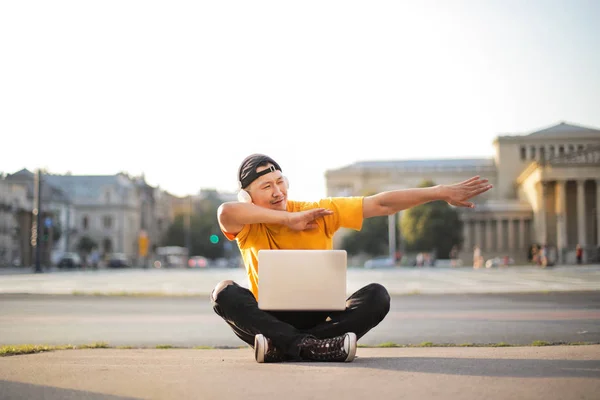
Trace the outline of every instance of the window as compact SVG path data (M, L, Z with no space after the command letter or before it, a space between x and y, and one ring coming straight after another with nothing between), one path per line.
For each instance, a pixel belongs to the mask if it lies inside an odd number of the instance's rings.
M520 151L521 160L526 160L526 146L521 146Z
M569 153L575 152L574 151L575 149L574 144L573 146L572 144L568 146L568 149Z
M549 147L549 151L548 158L550 158L554 156L555 156L555 149L554 145L550 145Z
M103 227L106 229L111 229L113 225L113 220L111 216L104 216L103 219Z
M579 152L583 151L584 149L584 145L578 145L577 148Z
M543 146L539 148L539 152L540 158L542 161L545 160L546 156L545 151L545 146L544 148Z
M559 148L559 156L564 156L565 153L565 149L563 145L560 145Z
M82 226L83 230L87 230L89 227L89 219L87 215L82 217Z

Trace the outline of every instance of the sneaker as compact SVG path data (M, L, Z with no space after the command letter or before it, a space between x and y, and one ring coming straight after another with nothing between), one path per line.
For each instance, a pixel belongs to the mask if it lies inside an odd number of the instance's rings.
M336 337L324 339L320 339L310 336L302 340L300 344L302 358L306 360L317 361L350 362L355 358L357 346L357 338L355 333L350 332L344 335Z
M254 347L255 353L255 358L258 363L268 363L281 362L286 360L285 354L284 354L273 345L270 339L261 334L257 334L255 337Z

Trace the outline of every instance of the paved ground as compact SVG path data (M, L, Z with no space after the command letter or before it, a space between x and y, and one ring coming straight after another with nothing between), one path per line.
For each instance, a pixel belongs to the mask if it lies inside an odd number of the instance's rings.
M83 344L99 341L107 342L112 345L153 346L164 344L184 347L205 346L238 346L242 343L223 320L213 312L207 297L118 297L35 295L0 295L0 344ZM403 344L414 344L426 341L437 343L494 343L529 344L536 340L552 342L600 342L600 292L582 292L572 293L558 293L412 295L392 297L390 313L382 323L362 338L361 343L373 345L388 342Z
M306 363L256 364L250 349L234 350L71 350L48 353L0 358L0 398L16 400L45 399L49 400L82 399L233 399L258 400L283 398L287 400L324 399L457 399L496 400L515 399L542 400L597 399L600 392L600 346L552 346L515 348L457 348L359 349L355 362L343 364Z
M369 283L374 282L383 283L391 294L426 293L430 294L449 293L490 293L600 290L600 265L588 266L560 266L543 269L532 267L513 267L500 269L444 268L403 268L372 270L349 268L347 276L347 286L349 294ZM248 286L244 269L172 270L135 270L66 271L37 274L9 273L16 270L4 270L0 282L0 293L72 294L74 292L91 293L98 292L147 292L169 294L184 294L207 295L220 280L233 279L243 286Z

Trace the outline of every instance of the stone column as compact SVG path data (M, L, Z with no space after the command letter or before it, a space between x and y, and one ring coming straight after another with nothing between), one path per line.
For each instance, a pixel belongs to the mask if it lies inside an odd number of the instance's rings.
M477 246L482 250L483 250L482 241L482 233L481 222L479 219L475 219L474 221L473 219L474 229L474 241L473 246Z
M499 251L505 250L504 249L505 244L503 242L503 229L502 231L503 224L503 220L504 219L500 218L496 220L496 228L497 244L496 249Z
M542 245L546 244L547 240L547 219L546 204L547 188L548 182L541 182L540 187L541 191L540 196L540 201L538 214L538 218L539 222L538 224L539 232L537 236L537 240L541 243L538 244Z
M492 219L487 219L486 222L486 246L487 250L491 251L494 250L493 237L492 223Z
M525 224L526 226L525 218L520 218L519 223L519 243L518 248L520 249L524 249L525 247Z
M566 181L562 180L556 182L556 205L555 209L557 221L557 246L558 260L561 264L565 262L563 255L564 250L567 246L567 224L566 201Z
M515 244L515 236L514 221L512 218L508 218L508 249L510 250L514 250Z
M578 238L578 242L582 247L586 247L586 231L585 208L585 193L584 188L585 180L577 180L577 212Z
M596 218L597 224L596 241L596 245L600 247L600 179L596 181Z
M466 219L463 219L463 239L464 237L463 246L463 250L468 252L472 251L473 247L473 246L470 240L470 234L471 228L470 230L471 221Z

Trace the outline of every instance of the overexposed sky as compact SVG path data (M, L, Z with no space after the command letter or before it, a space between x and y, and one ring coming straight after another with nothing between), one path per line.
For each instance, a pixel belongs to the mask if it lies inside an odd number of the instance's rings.
M324 171L363 160L477 157L491 157L494 136L509 133L527 133L562 121L600 128L600 0L531 0L295 1L56 1L17 1L0 3L0 171L7 173L43 167L54 173L93 174L144 173L148 182L181 196L206 188L234 191L239 161L252 152L263 152L278 160L291 182L290 197L309 201L325 195Z

